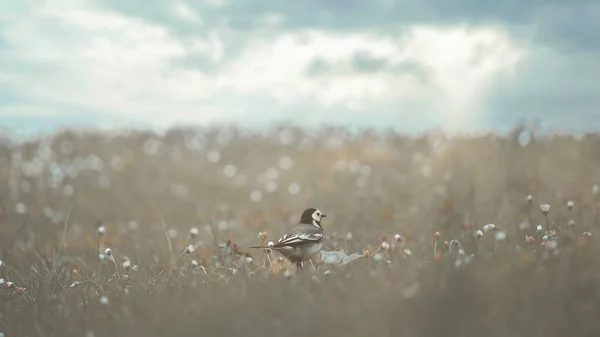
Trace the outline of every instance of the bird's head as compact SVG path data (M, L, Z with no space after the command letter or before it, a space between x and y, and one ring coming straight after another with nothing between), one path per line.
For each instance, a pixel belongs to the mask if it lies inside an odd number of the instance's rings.
M321 222L322 218L324 218L328 216L319 210L314 208L307 208L302 214L301 218L300 223L305 224L311 224L316 226L321 227Z

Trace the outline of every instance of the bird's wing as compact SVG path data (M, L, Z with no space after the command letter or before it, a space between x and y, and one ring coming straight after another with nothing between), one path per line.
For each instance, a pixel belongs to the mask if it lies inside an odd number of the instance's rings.
M310 242L320 242L323 238L323 233L317 229L313 229L309 227L303 228L298 228L291 231L287 234L280 238L275 246L292 246Z

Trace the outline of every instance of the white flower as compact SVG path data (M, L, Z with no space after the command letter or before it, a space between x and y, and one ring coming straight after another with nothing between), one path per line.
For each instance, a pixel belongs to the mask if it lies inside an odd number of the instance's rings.
M527 200L528 202L532 202L533 200L533 196L532 195L528 195Z
M394 236L394 240L398 242L402 242L403 241L403 237L399 234L395 234Z
M484 232L481 230L477 230L476 233L476 237L478 238L482 238L484 236Z
M193 227L189 229L191 230L190 231L189 233L192 238L194 238L199 235L199 230L197 228Z
M194 246L190 244L190 245L187 246L185 250L186 255L187 254L191 254L190 253L194 252L195 248Z
M112 250L110 248L106 248L105 253L106 256L111 257L112 255Z
M582 235L587 237L591 237L592 236L591 232L583 232Z
M536 229L538 233L542 232L543 230L543 229L542 225L538 225Z
M98 225L97 232L100 237L101 236L105 234L106 230L105 225L100 225L99 227Z
M105 258L105 255L103 253L99 253L99 258L102 262Z
M404 248L403 253L406 257L410 257L412 255L412 251L409 249L405 249Z
M195 259L194 258L191 262L191 263L193 267L197 267L199 266L199 262Z
M387 241L383 241L381 244L381 248L385 250L388 250L390 247L389 243Z
M252 257L246 257L245 261L247 262L245 263L251 264L253 261Z
M567 207L570 209L572 209L574 206L574 202L572 201L568 201L567 203Z

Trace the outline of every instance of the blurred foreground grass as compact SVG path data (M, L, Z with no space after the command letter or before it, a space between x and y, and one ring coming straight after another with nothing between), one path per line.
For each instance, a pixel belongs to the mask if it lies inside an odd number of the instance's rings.
M435 132L416 137L366 131L352 134L342 128L325 128L312 132L284 125L260 134L231 127L204 129L173 129L161 134L148 131L119 130L112 133L67 131L22 144L0 144L0 330L6 336L162 336L166 335L251 336L600 336L600 259L597 239L599 225L600 135L541 137L520 128L506 138L495 135L447 137ZM279 238L306 207L316 207L327 213L325 250L365 256L341 267L333 260L316 258L300 276L274 252L250 251L245 247ZM541 210L541 204L552 205L546 217Z

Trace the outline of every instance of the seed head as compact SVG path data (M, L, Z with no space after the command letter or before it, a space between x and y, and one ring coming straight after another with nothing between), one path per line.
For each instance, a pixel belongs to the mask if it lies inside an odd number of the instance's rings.
M350 231L346 233L346 240L349 241L353 240L353 236L352 231L351 233Z
M543 229L542 225L538 225L536 229L537 232L540 233L544 230Z
M403 237L399 234L395 234L394 236L394 240L398 242L403 242Z
M567 204L568 209L571 210L574 206L574 202L572 201L568 201Z
M530 228L530 224L528 220L525 220L519 223L519 229L522 231L528 230Z
M498 229L497 228L495 224L486 224L485 226L484 224L483 230L486 232L494 230Z
M198 236L199 234L199 230L195 227L191 227L189 233L190 237L194 238Z
M590 232L583 232L582 235L586 237L591 237L592 235L592 233Z
M186 255L187 254L191 254L190 253L194 252L195 248L194 246L190 244L190 245L187 246L185 250Z
M532 195L528 195L527 197L527 201L530 203L534 202L533 201L533 197Z
M460 248L461 246L460 242L456 240L451 240L450 243L450 247L453 248Z
M383 241L381 244L381 248L384 250L388 250L390 247L389 243L387 241Z
M100 236L103 236L105 234L106 230L106 228L104 224L103 224L99 226L98 226L97 230L97 234Z
M266 231L263 231L259 232L258 236L261 240L265 240L267 237L267 233Z
M267 245L269 247L273 247L274 246L274 242L273 241L269 241Z
M549 213L551 206L548 204L544 204L540 205L540 208L543 214L546 215Z
M435 240L440 240L441 236L441 233L438 231L436 231L434 235Z
M129 270L131 266L131 261L129 259L125 259L127 260L123 261L122 266L124 269Z
M192 266L194 267L198 267L200 265L198 261L195 259L194 258L191 262Z
M408 258L409 257L412 255L412 251L409 249L404 249L403 252L404 256Z
M110 248L106 248L105 253L106 256L111 257L112 255L112 250Z
M496 241L502 241L506 240L506 234L504 232L500 231L497 231L495 237Z
M485 233L481 230L477 230L476 233L476 237L479 241L480 240L483 238L484 234Z

